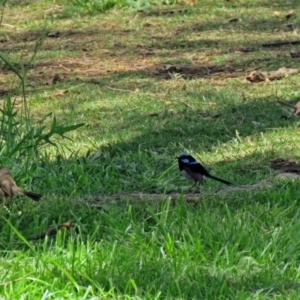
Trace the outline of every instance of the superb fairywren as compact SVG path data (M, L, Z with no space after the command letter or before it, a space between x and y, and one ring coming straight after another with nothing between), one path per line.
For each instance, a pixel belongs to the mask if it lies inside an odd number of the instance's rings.
M180 171L185 178L191 181L194 181L194 185L192 187L198 183L198 186L204 182L204 178L207 177L223 183L229 185L231 185L231 183L225 180L216 177L209 174L207 170L198 162L195 159L195 158L188 154L184 153L182 153L178 158L177 156Z

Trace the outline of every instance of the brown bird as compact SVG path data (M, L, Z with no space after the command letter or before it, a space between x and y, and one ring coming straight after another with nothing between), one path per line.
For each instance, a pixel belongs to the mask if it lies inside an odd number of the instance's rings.
M8 197L13 198L14 195L24 195L30 198L35 201L39 201L42 196L42 195L38 194L28 191L22 189L18 187L12 177L11 173L9 169L4 167L0 167L0 193L3 197L3 206L5 205Z
M300 101L295 104L297 105L292 105L288 103L281 101L276 101L282 105L284 105L294 109L294 115L299 116L300 116Z

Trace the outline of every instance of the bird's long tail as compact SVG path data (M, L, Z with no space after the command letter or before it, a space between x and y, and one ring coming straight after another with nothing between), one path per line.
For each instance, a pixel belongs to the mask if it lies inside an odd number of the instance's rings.
M228 185L232 185L232 183L228 181L221 179L209 174L210 175L207 175L205 176L215 180L223 183Z
M39 201L42 197L42 195L41 194L37 194L29 191L23 190L23 194L28 197L35 201Z

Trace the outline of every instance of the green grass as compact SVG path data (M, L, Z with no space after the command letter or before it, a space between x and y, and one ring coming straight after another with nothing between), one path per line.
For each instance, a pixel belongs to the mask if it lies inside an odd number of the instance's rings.
M297 193L298 188L294 186L287 191L279 187L277 191L263 191L253 195L247 193L247 202L240 198L244 195L232 196L231 201L211 198L195 206L186 204L183 200L173 204L169 201L153 204L137 203L125 206L120 203L101 211L89 208L83 204L75 204L71 200L53 199L36 207L25 201L18 205L23 211L17 216L9 215L11 224L3 222L1 243L2 253L2 282L6 283L1 289L1 294L8 298L19 298L23 295L41 297L46 291L55 293L51 298L69 298L72 294L79 298L85 296L88 300L94 296L113 297L129 295L134 298L151 299L155 297L185 299L216 299L220 298L263 299L275 298L296 299L299 287L298 277L299 245L298 239L299 223L298 203L293 198ZM15 234L16 226L25 238L46 226L40 224L51 223L53 218L59 221L66 219L73 219L78 227L78 234L59 234L56 238L34 243L23 243L22 238ZM8 283L23 276L24 280Z
M273 1L272 9L269 1L188 1L170 5L154 5L142 12L119 6L104 12L72 10L64 1L8 1L3 17L1 31L1 52L18 68L28 72L25 82L27 101L24 105L19 79L1 62L0 88L2 109L0 163L11 169L18 186L44 194L43 200L37 203L18 197L8 208L0 207L0 299L11 299L298 299L299 291L299 181L282 181L275 178L276 172L270 168L270 160L277 157L299 159L299 131L296 118L285 108L276 104L276 99L295 104L299 99L299 74L269 83L251 84L244 79L254 68L260 67L264 70L275 70L280 67L299 68L299 60L290 58L289 51L300 47L263 48L261 44L274 41L297 40L297 31L288 31L286 23L298 24L299 16L286 21L285 14L300 7L297 1ZM273 182L273 187L255 191L220 194L213 193L220 183L207 180L197 203L186 203L184 193L192 186L181 177L174 157L184 151L189 152L204 163L211 173L239 185L256 183L267 180ZM42 119L51 112L56 116L58 127L84 123L84 127L65 133L69 140L56 135L50 137L57 147L38 140L41 135L38 129L45 125L44 133L53 129L53 118ZM169 193L182 192L181 200L135 201L129 196L121 200L112 200L109 196L119 193ZM73 221L74 229L40 241L30 241L30 236L69 220ZM40 34L55 30L62 32L58 39L45 38L36 54L34 50ZM166 72L167 65L177 66L176 75ZM24 120L24 107L28 105L31 118ZM100 203L92 199L98 196L107 196L107 200ZM242 20L234 24L227 21L236 16ZM55 74L59 74L61 80L52 85ZM30 130L34 130L25 142L20 142ZM197 66L192 71L181 66ZM13 108L9 107L8 99L15 103ZM212 66L218 67L220 71L215 73ZM248 52L242 52L246 48L253 48Z

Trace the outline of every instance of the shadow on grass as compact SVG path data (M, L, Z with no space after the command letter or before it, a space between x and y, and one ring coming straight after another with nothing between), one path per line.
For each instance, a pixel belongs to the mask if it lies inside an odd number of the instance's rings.
M157 115L151 116L147 113L135 111L123 112L114 115L114 120L109 126L109 131L115 135L108 144L99 145L97 153L92 152L85 157L76 156L53 161L53 174L58 174L63 170L66 175L59 179L62 183L57 186L57 182L50 184L50 177L41 185L46 189L52 186L54 194L64 194L70 189L76 195L84 195L111 194L119 192L138 192L161 193L190 188L191 184L182 179L174 157L185 150L201 157L203 152L206 158L203 162L208 169L213 168L212 174L230 181L236 185L256 183L269 178L273 171L270 170L269 163L271 159L280 156L293 156L296 151L285 152L286 144L283 137L272 142L272 146L263 144L272 140L272 132L282 132L296 120L293 116L287 119L282 118L282 107L274 104L274 98L257 98L253 101L243 103L229 102L216 108L213 112L200 104L195 103L194 109L179 103L175 109L162 111L158 110ZM102 126L101 121L96 125L90 124L86 126L98 127L98 135L107 138L107 129ZM240 147L242 152L231 158L223 149L222 144L225 149ZM209 159L209 154L219 157L219 162L213 166ZM73 113L86 113L79 106ZM106 109L104 118L111 118L110 111ZM209 180L205 185L213 186L218 183ZM40 177L47 178L47 172ZM81 170L78 174L76 170ZM212 92L211 97L215 96Z
M104 108L101 112L105 113L105 119L113 119L110 123L110 130L120 137L121 142L113 143L113 148L127 150L141 148L165 149L172 145L184 145L187 149L199 147L204 151L211 151L216 146L246 137L252 138L258 135L290 126L297 121L296 117L290 114L292 110L277 103L276 100L283 100L292 105L297 102L297 96L286 99L272 96L266 97L260 97L255 95L249 99L240 99L240 94L235 95L231 90L226 89L219 91L212 90L208 87L199 93L193 90L185 92L175 97L166 97L171 100L170 105L159 104L155 106L151 102L146 93L137 93L138 98L135 102L134 109L115 106ZM117 99L125 92L105 88L107 81L100 81L98 85L108 98ZM72 103L72 95L66 100L60 105L63 115ZM85 110L79 106L75 106L72 110L72 114L80 113L85 114ZM133 137L127 138L121 135L130 128ZM147 91L147 78L141 83ZM101 126L101 115L95 126ZM94 127L92 121L88 126ZM57 112L58 117L63 116ZM78 81L79 84L86 81ZM119 101L125 101L121 97ZM139 87L138 83L135 87Z
M224 26L223 20L204 20L200 23L198 18L199 9L195 8L190 14L198 17L169 28L170 32L162 34L159 22L145 26L139 31L131 29L116 29L106 24L106 28L91 28L80 30L60 30L60 38L46 38L42 49L49 53L58 53L58 59L41 60L36 62L32 73L29 73L29 80L38 83L42 86L53 77L55 73L59 73L62 79L59 86L74 84L91 83L102 89L110 83L117 87L128 79L144 79L143 83L134 83L136 88L143 84L145 90L151 86L153 78L157 82L162 78L154 76L155 67L147 57L161 58L161 63L168 64L180 59L181 49L189 53L202 51L205 47L209 53L219 46L227 51L229 47L259 47L260 43L257 39L258 32L273 32L275 27L283 22L270 16L264 20L258 18L247 26L243 23L232 24L227 22ZM151 114L143 109L143 98L137 105L138 109L133 111L120 109L116 116L109 116L112 120L109 130L117 137L108 145L100 146L101 150L121 156L128 152L135 158L141 150L156 153L174 154L186 149L197 149L202 152L212 152L223 143L238 143L240 138L248 137L250 140L263 133L289 126L292 121L282 118L282 108L274 105L274 98L253 97L253 101L237 99L230 99L217 93L206 90L207 103L193 101L205 93L192 92L183 94L189 104L176 99L170 108L159 106ZM264 67L270 64L278 65L278 57L246 57L236 62L228 62L231 68L223 68L224 64L216 63L216 68L206 71L211 64L204 63L195 67L193 78L209 78L223 74L232 76L236 69L253 65ZM40 30L30 30L19 33L6 32L10 40L4 41L5 51L12 53L23 49L24 41L32 47L41 34ZM224 37L197 37L191 41L185 37L189 31L198 33L221 28L225 30ZM242 31L243 36L253 32L249 39L233 40L226 36L226 29L231 33L233 29ZM123 60L125 70L118 70L102 63L102 59L109 63L112 56L116 65ZM101 129L101 116L95 125L92 120L87 126L100 127L97 134L106 136L108 128ZM62 113L57 113L57 117L63 117L72 99L65 99L60 105ZM72 108L72 114L86 114L85 110L79 105ZM179 58L170 57L170 50L179 51ZM162 172L164 168L168 168L169 162L160 164L158 169ZM282 60L288 68L287 62L292 66L294 60ZM102 111L108 114L116 109L106 108ZM136 64L141 60L146 61L137 69ZM155 174L154 165L149 164L151 171ZM118 96L119 92L105 91L109 93ZM164 22L165 17L159 15L160 22ZM182 72L174 72L184 76L189 74ZM53 90L53 84L44 89ZM213 102L217 100L212 108L208 102ZM131 35L137 38L129 42ZM125 136L129 127L132 132ZM76 165L77 160L68 163ZM268 1L258 4L265 6ZM108 168L108 161L103 164ZM132 163L131 158L125 158ZM232 3L229 7L236 7ZM164 51L152 51L159 49ZM267 49L267 53L273 50Z
M76 77L87 82L101 81L104 77L109 78L112 73L130 77L144 70L150 78L157 71L157 67L153 60L160 64L190 64L194 69L192 76L184 71L178 73L188 78L205 78L221 73L228 77L239 77L241 73L236 73L236 69L246 69L250 66L264 68L270 65L292 67L299 65L295 60L286 58L286 47L280 49L281 53L276 49L279 54L274 56L274 49L265 49L261 51L261 43L269 41L268 36L260 34L263 32L272 34L277 27L281 28L285 20L269 16L260 16L256 18L247 18L242 22L234 24L230 23L217 14L217 19L209 17L200 21L198 17L202 9L202 5L188 10L188 17L196 17L191 19L185 18L180 24L166 23L168 30L162 33L161 28L168 15L146 16L140 13L136 16L142 28L125 28L119 25L115 26L105 23L101 24L101 28L94 25L86 29L64 29L56 28L60 33L58 38L45 38L42 50L47 59L41 59L32 65L26 65L25 61L15 67L29 69L29 79L37 85L46 86L56 73L60 74L65 81L72 81ZM47 33L40 30L29 30L18 33L4 30L3 35L9 37L3 40L1 49L3 53L16 54L22 50L31 51L42 34ZM217 52L222 55L235 52L239 52L230 62L225 56L224 63L215 62L211 54ZM240 3L227 3L224 5L234 12L236 8L245 9L254 7L250 4ZM205 52L210 59L203 63L195 64L195 59L190 59L191 54L198 55ZM168 71L164 72L158 70L159 75L166 79ZM10 70L2 64L3 74L9 74ZM285 10L287 6L278 4L277 9ZM265 2L257 4L256 8L266 6ZM2 86L3 94L7 94L7 87ZM279 34L279 39L285 38L283 34ZM176 21L178 16L172 14ZM223 34L219 34L218 30L222 30ZM212 71L211 65L216 66ZM210 35L210 31L217 31ZM112 75L111 80L116 79ZM224 4L219 6L223 8ZM149 23L145 23L148 19Z

